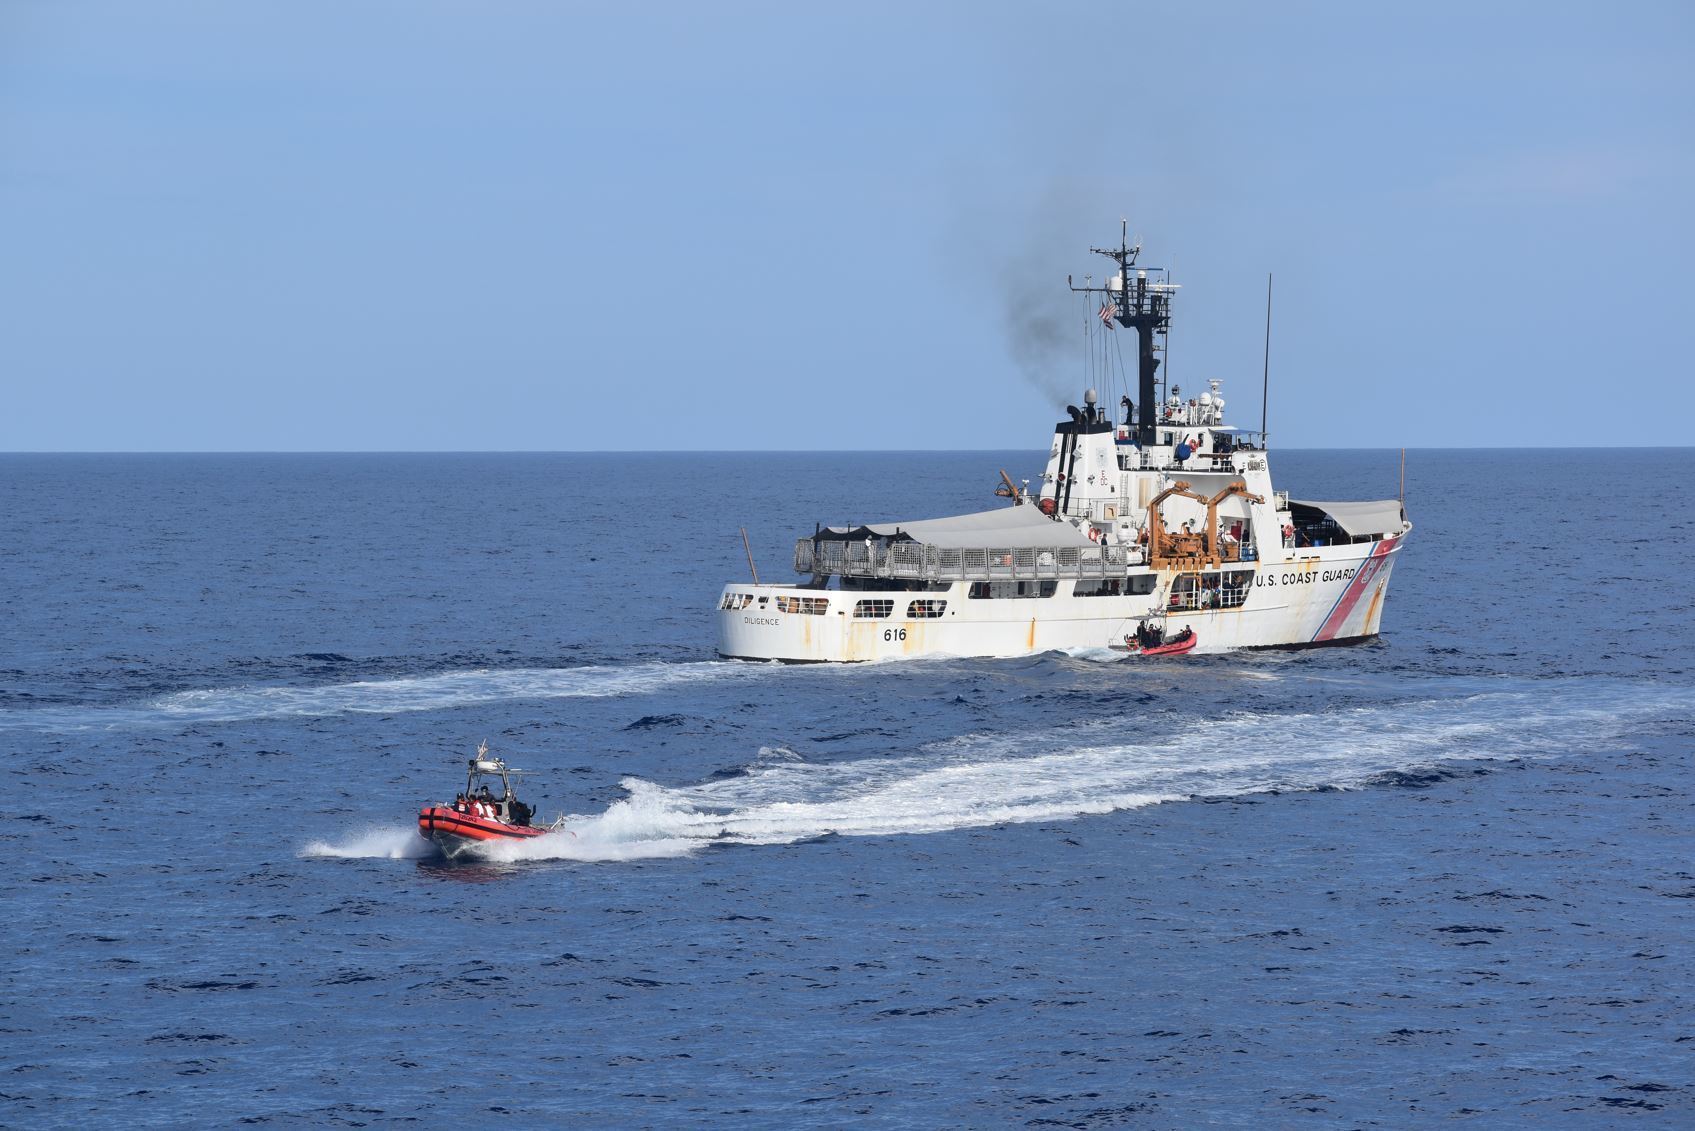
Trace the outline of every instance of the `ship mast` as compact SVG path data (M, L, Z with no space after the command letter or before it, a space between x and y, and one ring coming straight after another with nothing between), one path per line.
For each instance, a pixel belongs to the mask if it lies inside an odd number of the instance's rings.
M1165 268L1137 268L1135 263L1142 247L1128 245L1127 220L1122 222L1120 249L1089 248L1091 252L1113 259L1119 268L1118 275L1103 287L1077 287L1068 280L1072 290L1079 293L1102 293L1112 310L1109 314L1118 324L1137 331L1139 338L1139 374L1137 443L1145 449L1157 443L1156 425L1158 406L1156 396L1156 372L1161 360L1154 354L1164 351L1166 334L1170 323L1170 300L1176 286L1169 282L1169 275ZM1150 270L1157 276L1153 281L1148 278Z

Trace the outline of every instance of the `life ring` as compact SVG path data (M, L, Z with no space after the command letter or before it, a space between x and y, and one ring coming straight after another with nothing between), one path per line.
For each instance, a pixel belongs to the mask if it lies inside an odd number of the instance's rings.
M1101 538L1101 534L1098 528L1091 525L1089 529L1089 538L1094 542L1100 542Z

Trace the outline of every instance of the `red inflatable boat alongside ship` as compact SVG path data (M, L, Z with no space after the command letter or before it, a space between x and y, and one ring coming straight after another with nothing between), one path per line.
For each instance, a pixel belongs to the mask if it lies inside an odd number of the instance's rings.
M1132 649L1134 653L1145 657L1179 655L1192 651L1198 642L1198 636L1187 626L1179 633L1170 639L1155 643L1148 643ZM1126 637L1127 644L1134 645L1134 637Z

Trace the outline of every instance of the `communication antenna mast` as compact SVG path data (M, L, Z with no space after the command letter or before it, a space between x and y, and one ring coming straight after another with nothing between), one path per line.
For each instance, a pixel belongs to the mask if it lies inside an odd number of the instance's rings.
M1137 443L1150 448L1157 442L1157 415L1156 376L1162 358L1155 356L1166 352L1166 336L1170 322L1170 301L1177 287L1171 282L1168 269L1137 267L1141 245L1129 245L1127 219L1121 222L1121 245L1119 249L1090 248L1091 252L1108 257L1118 265L1118 274L1101 287L1070 285L1074 292L1099 293L1105 295L1103 318L1137 331L1139 338Z
M1261 443L1263 447L1266 442L1267 412L1269 361L1269 347L1271 323L1272 297L1272 274L1268 272L1265 335L1264 357L1262 373L1262 414Z

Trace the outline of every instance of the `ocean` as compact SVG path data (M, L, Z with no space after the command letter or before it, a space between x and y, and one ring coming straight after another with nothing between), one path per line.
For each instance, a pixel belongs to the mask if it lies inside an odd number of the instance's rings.
M742 525L765 580L788 579L793 540L823 523L927 517L990 507L998 470L1037 472L1042 453L0 455L0 733L9 766L1 841L9 873L0 986L0 1124L34 1128L99 1124L368 1126L469 1120L549 1125L801 1127L1134 1126L1690 1125L1695 1119L1695 618L1688 576L1695 450L1408 451L1405 504L1415 527L1396 566L1380 639L1344 647L1132 662L1112 652L795 667L718 660L712 612L723 583L747 577ZM519 768L542 817L571 813L575 832L471 863L437 860L414 829L419 805L453 797L478 741ZM1399 452L1274 451L1275 484L1305 498L1388 497L1398 490Z

